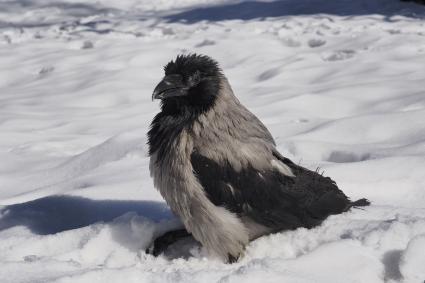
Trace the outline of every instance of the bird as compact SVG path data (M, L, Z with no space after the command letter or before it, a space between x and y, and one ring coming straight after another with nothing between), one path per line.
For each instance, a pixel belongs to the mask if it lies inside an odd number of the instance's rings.
M152 100L160 99L160 111L153 119L148 132L149 166L154 185L159 191L173 213L181 219L185 228L170 231L155 239L147 251L155 255L162 253L169 245L182 238L191 235L211 254L228 263L234 263L244 256L245 247L252 241L262 236L283 231L292 230L302 227L309 229L320 225L328 216L345 212L354 207L369 206L369 200L363 198L353 202L338 187L332 179L315 170L310 170L299 165L286 158L277 150L275 140L264 124L237 99L227 79L217 61L206 55L192 53L179 55L164 66L165 76L155 88L152 94Z

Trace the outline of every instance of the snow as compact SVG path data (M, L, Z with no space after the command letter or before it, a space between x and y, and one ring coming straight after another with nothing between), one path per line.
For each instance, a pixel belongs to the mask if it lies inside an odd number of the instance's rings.
M75 0L11 1L0 0L0 259L0 282L245 282L423 282L425 278L425 71L425 7L395 0L321 1L317 0L251 1L202 0L146 1ZM341 189L354 199L366 197L373 202L372 206L331 217L316 229L288 231L260 238L249 245L244 258L235 264L227 265L210 256L193 240L187 239L170 248L165 255L155 258L144 253L154 236L182 225L171 213L153 185L149 175L146 136L150 121L158 110L158 102L151 102L151 92L163 75L162 66L178 54L190 52L206 53L219 61L240 100L266 124L276 139L280 151L294 161L312 169L319 168L336 180Z

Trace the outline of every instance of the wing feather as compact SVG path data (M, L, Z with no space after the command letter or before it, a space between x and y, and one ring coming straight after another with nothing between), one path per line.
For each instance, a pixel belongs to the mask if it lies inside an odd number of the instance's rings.
M343 212L349 207L350 201L338 188L333 180L320 174L297 165L277 152L270 158L275 158L290 168L296 176L292 177L283 174L278 170L272 167L268 170L261 170L251 167L236 170L228 163L220 164L194 151L191 156L191 161L193 169L209 198L215 205L225 207L231 211L242 216L248 216L257 222L278 231L288 229L294 229L298 227L312 227L319 224L329 215Z

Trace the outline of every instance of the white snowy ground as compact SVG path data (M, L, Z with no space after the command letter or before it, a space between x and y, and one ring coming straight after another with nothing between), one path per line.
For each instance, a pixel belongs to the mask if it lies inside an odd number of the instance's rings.
M205 0L146 1L79 0L0 1L0 282L335 282L424 282L425 275L425 7L393 0L308 0L273 2L256 2ZM154 259L143 252L154 236L179 225L153 187L148 170L146 134L151 119L158 110L158 102L151 102L151 92L162 76L162 66L178 54L189 52L208 54L219 61L240 100L267 125L275 137L280 151L293 160L313 169L319 166L353 199L366 197L374 203L370 207L331 217L315 230L300 229L264 237L250 244L243 260L228 266L209 256L192 241L181 242L165 255Z

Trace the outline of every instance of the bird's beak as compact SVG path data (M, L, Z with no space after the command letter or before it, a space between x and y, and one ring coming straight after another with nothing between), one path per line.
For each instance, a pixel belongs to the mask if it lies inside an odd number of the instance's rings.
M187 87L183 84L183 80L182 76L177 74L172 74L174 75L169 75L164 77L162 81L156 86L152 95L152 100L155 99L162 99L166 98L186 95L187 91Z

